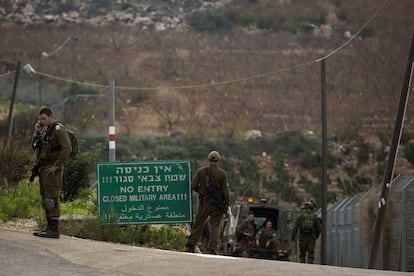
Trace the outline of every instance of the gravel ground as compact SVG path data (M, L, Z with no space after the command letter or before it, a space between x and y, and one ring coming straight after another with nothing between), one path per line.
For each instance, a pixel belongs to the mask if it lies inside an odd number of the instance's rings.
M10 220L6 222L0 219L0 227L17 230L25 231L30 232L36 230L37 230L38 225L36 221L33 219L16 219Z

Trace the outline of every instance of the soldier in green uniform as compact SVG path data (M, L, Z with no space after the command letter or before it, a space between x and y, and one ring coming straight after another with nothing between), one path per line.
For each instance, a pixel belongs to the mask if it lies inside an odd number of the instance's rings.
M314 261L314 253L316 241L320 234L321 230L321 225L319 219L314 212L314 208L315 204L312 202L306 202L302 207L303 213L299 215L295 222L292 232L292 242L294 242L299 230L299 248L300 254L299 256L301 264L306 262L306 254L308 263L312 264Z
M265 223L265 227L259 230L256 235L256 245L258 246L259 250L259 256L264 257L272 257L272 254L276 251L279 238L276 232L273 228L272 225L272 221L268 218Z
M199 194L200 202L196 217L186 244L186 252L194 252L194 248L201 235L203 229L204 223L209 216L210 220L210 240L207 248L209 254L217 254L218 243L220 232L220 223L226 210L223 210L222 206L228 206L229 200L229 191L227 173L217 165L220 160L220 155L216 150L209 153L207 158L209 162L208 166L199 168L196 172L192 180L191 189ZM212 194L208 185L214 185L216 193Z
M248 257L248 252L255 240L255 235L257 230L254 221L254 212L249 210L246 220L239 225L238 225L236 229L237 241L240 247L240 248L236 254L237 255L241 254L240 255L244 257Z
M37 161L40 166L39 171L40 193L42 206L44 210L47 221L47 228L43 231L32 233L36 236L48 238L59 238L59 228L58 228L60 213L59 204L59 200L63 183L63 179L64 163L69 157L72 150L70 141L68 135L64 126L55 120L52 109L48 107L42 107L39 112L39 121L35 123L32 143L37 155Z

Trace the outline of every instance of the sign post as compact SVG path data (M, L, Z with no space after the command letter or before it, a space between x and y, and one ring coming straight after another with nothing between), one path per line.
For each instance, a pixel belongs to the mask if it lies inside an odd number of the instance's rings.
M126 163L97 163L98 190L98 200L99 216L102 224L117 224L121 225L130 224L166 224L189 223L192 219L191 196L191 170L189 161L154 161L150 162Z

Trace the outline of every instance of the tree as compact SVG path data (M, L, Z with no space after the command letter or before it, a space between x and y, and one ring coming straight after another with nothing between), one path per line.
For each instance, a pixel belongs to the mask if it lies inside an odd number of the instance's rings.
M152 105L152 109L156 112L161 119L162 123L165 123L168 131L171 132L174 128L174 126L180 122L183 117L184 110L183 106L185 101L177 94L164 94L157 97Z
M30 145L26 139L18 138L14 138L9 140L9 144L8 146L5 138L0 141L0 183L0 187L11 188L17 186L20 180L28 177L29 169L33 159L33 154L30 149Z

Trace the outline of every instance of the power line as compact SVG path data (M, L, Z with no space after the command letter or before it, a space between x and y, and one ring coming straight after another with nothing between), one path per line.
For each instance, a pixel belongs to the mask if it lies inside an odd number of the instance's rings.
M219 86L249 81L281 73L320 62L334 55L341 50L356 38L378 15L389 1L390 0L384 0L380 6L375 12L361 28L348 40L338 47L326 55L315 60L287 67L273 71L249 76L237 79L215 82L213 81L209 83L190 85L179 86L161 87L136 87L116 86L117 89L124 90L173 90L188 89L208 87ZM48 74L40 72L36 72L35 74L38 74L48 78L66 82L70 83L74 83L86 86L102 88L107 88L107 85L103 85L99 84L84 82L66 79L58 77ZM61 48L70 40L71 36L62 44ZM56 50L53 54L54 54L58 51Z
M58 52L72 39L72 35L69 35L63 43L56 48L53 52L49 53L47 53L47 57L50 57L54 55ZM1 75L0 74L0 79L5 79L15 73L15 70L12 71Z
M69 35L65 41L52 52L50 53L48 53L48 57L49 57L54 55L62 49L63 49L64 46L72 39L72 35Z
M372 21L382 10L388 2L390 0L385 0L377 10L369 19L354 35L350 37L350 39L334 50L332 51L328 54L316 60L315 61L315 62L319 62L322 60L326 59L331 56L335 54L347 45L357 37L362 31L366 29L366 28Z

